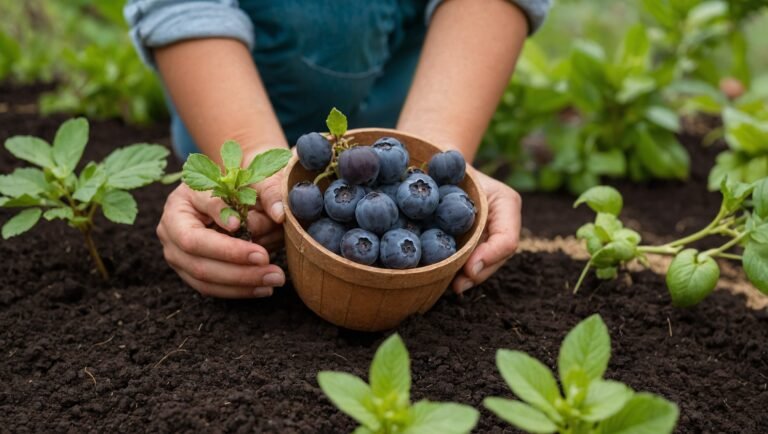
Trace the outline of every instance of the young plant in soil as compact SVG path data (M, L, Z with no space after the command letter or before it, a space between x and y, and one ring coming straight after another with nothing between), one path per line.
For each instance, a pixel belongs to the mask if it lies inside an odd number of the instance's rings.
M196 153L190 154L182 169L182 181L192 189L198 191L210 191L212 196L221 198L227 206L220 211L220 220L226 223L231 216L239 219L240 227L234 236L250 241L251 236L247 228L248 211L256 204L258 196L257 191L250 186L266 179L285 167L292 155L288 149L271 149L255 156L246 169L241 167L243 156L241 147L237 142L229 140L222 145L220 153L224 167L223 173L220 167L204 154Z
M325 394L335 406L361 424L353 434L421 434L425 433L462 434L468 433L475 427L480 414L471 407L454 403L438 403L424 400L411 404L410 396L411 378L409 354L399 335L395 334L384 341L377 351L371 364L368 384L358 377L347 373L325 371L318 373L318 383Z
M674 256L667 272L666 282L674 305L685 307L697 304L709 295L716 286L720 273L716 258L740 261L748 278L755 287L768 295L768 178L749 184L725 180L721 183L722 203L719 211L713 220L704 228L692 234L659 246L640 245L641 237L637 232L626 228L618 217L623 205L622 195L612 187L602 186L592 188L578 198L574 206L585 203L598 214L594 223L585 224L577 231L577 237L586 241L587 250L591 256L574 289L575 294L589 270L594 268L599 279L616 278L619 266L636 259L647 266L647 254ZM724 237L728 240L718 247L702 251L689 247L691 243L713 236ZM743 246L741 251L733 250Z
M81 158L88 140L89 125L86 119L78 118L65 121L57 131L52 145L39 138L30 136L16 136L5 140L5 148L16 157L40 168L27 167L16 169L12 174L0 176L0 206L26 208L3 225L2 234L4 239L21 234L31 229L39 220L41 216L47 220L62 219L82 233L89 252L101 276L106 280L110 277L93 241L94 218L100 207L106 219L116 223L133 224L138 210L136 201L128 191L161 180L167 163L168 150L162 146L150 144L136 144L115 150L100 163L90 162L76 175L75 170Z
M599 315L595 314L580 323L568 333L561 346L558 359L558 367L562 391L549 368L539 361L522 352L501 349L497 353L497 366L507 384L522 401L491 397L484 399L484 406L504 420L524 431L532 433L589 434L648 433L661 434L673 432L679 413L677 406L661 397L648 393L636 393L629 387L617 381L603 379L611 354L611 343L607 328Z

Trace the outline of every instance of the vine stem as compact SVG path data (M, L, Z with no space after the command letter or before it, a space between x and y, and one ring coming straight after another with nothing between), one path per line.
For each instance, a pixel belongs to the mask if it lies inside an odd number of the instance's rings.
M90 228L82 230L89 253L93 260L103 280L105 281L109 280L109 274L99 254L95 244L92 237L92 232Z
M717 215L706 227L690 235L671 242L662 247L677 247L685 245L698 240L712 233L712 230L716 228L727 213L725 206L721 205Z
M704 252L700 255L711 257L717 255L721 255L727 250L736 245L747 236L748 236L750 232L746 231L721 246L717 248L711 249Z
M588 272L591 268L592 261L590 259L585 266L574 288L573 292L574 296L578 291L586 276Z
M677 255L680 251L682 247L672 247L668 245L664 245L660 246L638 246L637 249L638 252L645 253L663 255L672 256Z

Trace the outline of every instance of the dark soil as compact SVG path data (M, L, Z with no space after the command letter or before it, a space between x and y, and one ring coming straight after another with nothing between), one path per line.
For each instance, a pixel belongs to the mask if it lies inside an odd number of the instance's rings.
M352 431L353 423L328 403L314 381L319 370L334 369L365 375L374 350L387 334L364 334L341 330L319 319L303 305L289 285L268 300L228 301L201 298L166 267L154 230L170 187L154 186L137 192L141 210L135 228L103 223L96 240L115 272L109 284L99 282L77 233L59 222L42 224L33 232L0 244L0 432L218 432L335 433ZM415 399L450 400L477 406L488 395L511 396L493 365L497 347L524 350L554 367L560 340L574 324L598 311L611 329L614 352L607 376L629 383L633 388L660 394L681 405L680 433L762 433L768 424L768 313L747 310L742 299L720 290L696 308L685 310L671 308L662 277L645 271L614 282L600 283L590 277L578 296L571 296L566 286L575 281L582 265L561 254L522 253L513 258L496 276L464 297L446 296L427 315L411 318L398 329L412 353ZM713 153L705 151L694 172L694 184L660 183L644 186L619 185L627 196L627 216L638 221L645 236L669 236L681 229L674 226L692 215L695 226L707 221L717 206L716 195L705 194L700 180ZM587 212L570 210L571 196L526 195L524 225L536 236L565 235L592 216ZM115 122L92 123L92 143L87 158L102 158L111 148L139 141L167 141L164 127L137 130ZM62 117L43 118L11 111L0 114L0 140L14 134L33 134L51 138ZM34 102L34 90L0 87L0 103ZM516 432L484 410L476 433ZM0 172L7 172L18 165L5 151L0 151ZM12 214L0 209L0 222Z

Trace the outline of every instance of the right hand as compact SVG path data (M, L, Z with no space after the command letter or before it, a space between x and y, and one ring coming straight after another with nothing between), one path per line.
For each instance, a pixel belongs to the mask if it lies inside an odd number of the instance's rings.
M285 285L285 274L279 266L269 263L269 248L277 247L282 241L282 224L284 217L281 190L282 171L255 186L259 194L259 204L249 214L248 227L256 242L252 243L219 232L207 226L213 222L228 231L233 232L239 228L239 219L231 217L227 223L220 220L220 211L225 205L221 199L212 197L210 192L195 192L182 183L168 196L160 222L157 228L157 234L162 244L165 259L183 280L203 295L224 298L251 298L271 296L275 287Z

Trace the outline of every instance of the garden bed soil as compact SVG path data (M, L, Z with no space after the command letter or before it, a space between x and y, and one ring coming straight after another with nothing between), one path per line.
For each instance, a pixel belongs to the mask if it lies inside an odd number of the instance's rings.
M0 244L0 432L212 432L335 433L352 431L353 422L332 407L316 385L318 370L342 370L364 376L375 349L387 334L363 334L340 329L321 320L303 305L289 284L269 299L249 301L227 301L202 298L187 286L166 266L154 230L170 187L154 186L137 191L141 211L133 228L102 222L96 241L113 268L113 280L103 284L94 272L78 234L60 222L42 223L35 231ZM633 272L612 283L589 278L577 297L568 290L584 265L562 253L521 252L485 284L461 297L447 295L427 315L410 318L398 328L412 355L413 397L457 401L480 408L482 399L490 395L511 396L494 367L496 348L525 350L553 368L561 339L578 321L597 311L605 318L613 340L613 355L607 375L642 390L660 394L680 405L679 433L762 433L768 425L768 312L747 309L744 298L719 290L694 309L672 309L662 277L650 271ZM618 184L626 196L626 214L646 237L670 237L707 222L718 207L718 196L704 192L704 180L715 151L700 151L688 137L689 148L696 150L693 183ZM524 225L529 236L544 237L569 234L592 215L584 210L571 211L572 196L532 194L524 196ZM36 88L0 87L0 103L9 108L0 114L0 140L14 134L32 134L50 138L63 117L40 118L33 113L13 110L18 104L34 104ZM164 126L138 130L110 121L92 123L92 142L87 158L101 158L115 147L139 141L168 141ZM477 433L516 433L483 409ZM7 172L18 165L5 150L0 151L0 172ZM0 209L0 222L12 214Z

